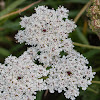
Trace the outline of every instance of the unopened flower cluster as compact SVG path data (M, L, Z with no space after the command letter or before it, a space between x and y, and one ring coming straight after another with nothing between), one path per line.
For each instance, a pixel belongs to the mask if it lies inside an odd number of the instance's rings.
M79 88L82 87L82 90L86 90L89 84L90 86L92 79L93 77L94 79L95 72L92 72L92 67L87 66L88 62L86 58L82 55L73 49L72 39L68 38L69 35L76 27L75 23L71 20L68 19L68 12L70 11L63 7L59 7L56 11L53 9L48 9L48 7L42 6L37 6L39 7L35 8L36 13L29 17L24 17L20 23L21 27L25 29L24 30L20 30L16 36L15 37L18 41L18 42L22 43L24 42L29 45L31 45L31 47L29 48L19 57L12 56L12 55L5 59L5 63L4 64L0 64L0 100L32 100L36 99L36 92L38 91L45 90L49 90L50 93L54 93L57 90L59 94L63 91L66 98L73 100L79 95Z
M92 0L91 3L92 1L92 6L90 6L87 12L88 12L88 16L90 17L89 25L93 32L97 33L97 34L99 37L100 39L100 0Z

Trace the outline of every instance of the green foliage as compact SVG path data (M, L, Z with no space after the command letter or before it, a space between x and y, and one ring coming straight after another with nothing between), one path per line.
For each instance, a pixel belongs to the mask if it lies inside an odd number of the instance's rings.
M43 93L43 91L39 91L38 93L37 91L36 100L41 100Z
M24 12L21 13L16 15L11 16L2 20L0 20L0 62L2 62L3 63L5 58L11 54L16 56L20 56L27 48L24 44L15 43L17 42L14 38L15 34L20 30L20 24L19 26L20 17L23 17L24 15L29 16L33 13L34 13L33 7L36 7L38 4L36 4ZM96 34L93 33L88 27L85 23L89 22L88 21L86 17L86 13L84 13L80 19L79 19L77 23L77 27L75 31L72 33L71 33L69 37L75 42L86 44L96 45L100 46L100 42L99 40L97 44L96 42L98 39L98 37L96 37ZM69 14L69 18L72 19L74 19L82 8L89 0L43 0L43 1L39 3L39 5L46 5L50 8L54 8L56 9L59 5L63 5L64 6L70 10ZM4 0L5 4L6 5L4 10L0 11L0 16L2 16L11 12L14 11L18 10L25 7L26 6L38 0ZM100 50L93 50L79 47L75 47L75 49L84 55L89 60L90 64L94 70L95 68L97 72L100 67ZM100 100L100 85L96 84L93 83L86 91L81 91L81 88L80 90L80 96L75 100ZM57 98L53 97L52 96L52 100L67 100L62 93L60 95L59 93ZM41 91L37 93L37 99L35 100L43 100L42 97L44 96L43 91ZM100 74L98 71L94 80L100 81ZM68 54L63 51L60 53L61 57ZM37 59L35 63L37 63L41 65L43 63L40 63ZM44 99L47 100L51 100L51 97L48 98L50 99ZM47 67L47 70L51 68L52 67ZM37 53L40 54L40 52ZM95 36L94 38L94 34ZM97 67L98 69L96 69Z
M25 0L17 0L11 4L6 8L2 11L0 12L0 16L2 16L14 10L18 5L22 4Z
M89 44L88 40L87 39L83 34L77 26L76 31L77 35L79 39L80 39L83 44Z
M60 53L61 59L63 56L67 56L68 55L67 52L61 51Z
M4 48L0 48L0 55L3 56L9 56L10 54L9 50L8 50Z
M45 69L48 70L52 68L53 67L49 66Z

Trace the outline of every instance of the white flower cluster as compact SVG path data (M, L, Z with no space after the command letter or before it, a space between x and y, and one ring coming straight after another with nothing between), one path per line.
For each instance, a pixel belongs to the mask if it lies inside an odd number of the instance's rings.
M36 10L36 14L31 15L33 16L28 17L24 17L21 22L20 25L26 29L24 30L20 30L16 36L15 38L19 41L17 42L23 43L21 42L26 42L26 44L32 45L34 47L35 51L40 51L41 53L41 55L36 57L40 58L39 59L39 61L44 63L44 64L49 66L51 64L48 62L52 62L52 57L57 56L58 56L61 51L63 50L69 52L72 48L73 50L73 45L71 40L72 39L68 38L68 33L72 32L73 29L77 27L76 26L73 21L69 20L68 17L68 10L62 7L59 7L56 11L52 9L53 10L48 9L48 8L43 6L39 6L39 7L34 10Z
M86 90L87 86L91 84L92 78L94 78L94 76L92 76L96 73L94 71L92 74L92 70L91 66L89 67L85 65L89 63L88 62L84 57L74 50L71 51L73 52L71 52L66 56L62 57L61 59L57 59L57 62L55 62L50 70L49 74L50 74L48 79L47 80L48 89L49 89L51 93L54 93L54 90L58 91L60 94L62 91L66 91L65 92L64 94L66 98L71 98L69 99L74 100L79 94L79 89L77 88L82 87L82 90Z
M35 94L36 96L36 91L39 91L47 89L46 83L44 81L43 83L43 78L41 77L47 76L49 72L49 70L48 72L45 68L44 69L42 65L38 65L34 63L33 63L32 59L32 55L28 52L29 50L23 54L18 58L14 56L9 56L9 57L5 59L5 65L0 65L0 75L1 73L0 78L0 100L34 100L36 98Z
M60 94L63 90L64 91L66 92L64 94L66 98L70 98L71 100L75 100L75 99L79 94L79 88L82 87L82 90L86 90L89 84L90 86L92 79L93 77L94 79L95 72L92 72L92 68L87 66L88 62L86 58L81 55L81 54L77 52L72 48L74 47L70 38L68 38L68 34L73 31L76 27L76 26L73 21L69 20L68 17L68 12L69 12L66 8L62 7L57 7L59 8L55 11L54 9L48 9L48 8L44 6L40 6L36 8L35 9L36 13L29 17L25 16L22 20L20 24L24 30L20 30L16 36L15 37L20 43L27 42L25 43L32 46L19 57L11 56L5 59L5 64L1 64L0 67L0 100L34 100L36 97L36 91L47 90L47 89L51 92L49 93L54 93L54 91L58 91Z

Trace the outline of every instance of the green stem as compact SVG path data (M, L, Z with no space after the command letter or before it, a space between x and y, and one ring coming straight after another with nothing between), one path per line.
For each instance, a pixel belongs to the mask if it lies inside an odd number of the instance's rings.
M77 46L83 47L91 49L96 49L100 50L100 46L97 46L87 45L79 43L73 42L74 45Z
M100 81L92 81L92 83L100 84Z
M86 89L88 90L95 93L96 94L97 94L99 93L95 90L89 87Z

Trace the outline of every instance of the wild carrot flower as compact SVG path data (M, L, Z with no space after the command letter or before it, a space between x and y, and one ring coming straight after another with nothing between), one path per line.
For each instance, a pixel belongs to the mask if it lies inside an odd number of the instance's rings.
M0 92L1 90L0 97L4 100L11 100L9 99L16 100L32 100L36 98L36 91L39 91L48 89L51 93L55 93L53 92L58 91L60 94L63 90L65 92L64 94L66 98L71 98L69 99L74 100L79 94L79 88L82 87L82 90L86 90L89 84L90 86L92 79L93 77L94 79L95 72L92 72L92 67L87 66L88 62L86 58L84 56L73 49L73 45L72 40L68 37L69 35L76 27L75 23L73 21L68 19L68 12L70 11L63 7L59 7L56 11L53 9L48 9L48 7L42 6L37 6L39 7L35 8L36 13L29 17L20 18L23 20L20 23L21 27L26 29L18 31L20 32L14 37L21 43L25 42L27 44L32 46L19 57L11 56L5 59L5 64L1 64L0 67L1 72L0 77L0 82L1 80L0 87Z

